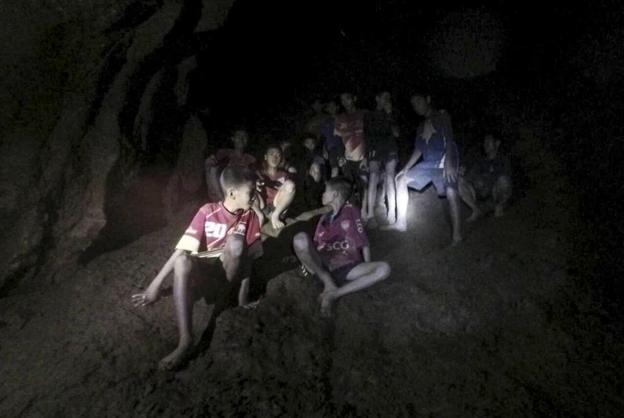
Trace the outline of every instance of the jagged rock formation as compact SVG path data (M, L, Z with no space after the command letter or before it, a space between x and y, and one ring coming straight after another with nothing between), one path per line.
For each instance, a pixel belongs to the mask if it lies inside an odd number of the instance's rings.
M94 0L89 2L3 2L0 39L3 55L13 58L2 62L2 93L7 95L1 99L0 192L2 197L0 209L0 290L41 271L52 277L61 266L70 266L80 252L89 247L107 222L106 209L108 200L121 192L139 172L138 158L145 149L153 107L152 98L163 82L163 74L179 66L179 73L168 87L180 90L177 101L184 102L188 73L193 67L187 59L205 47L215 29L222 25L233 2L200 0L152 2Z

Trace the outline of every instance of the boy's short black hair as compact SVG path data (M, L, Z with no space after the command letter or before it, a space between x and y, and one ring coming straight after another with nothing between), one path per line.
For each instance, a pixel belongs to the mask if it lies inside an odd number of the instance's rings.
M350 198L352 191L352 184L346 178L342 177L336 177L326 180L326 187L332 190L337 192L344 200L348 200Z
M282 149L279 143L275 142L271 142L267 144L264 149L264 154L266 155L267 152L271 149L276 149L282 152Z
M254 184L256 180L256 176L254 172L248 168L244 167L239 167L227 166L222 172L220 178L220 185L222 190L225 195L228 188L237 188L249 183Z

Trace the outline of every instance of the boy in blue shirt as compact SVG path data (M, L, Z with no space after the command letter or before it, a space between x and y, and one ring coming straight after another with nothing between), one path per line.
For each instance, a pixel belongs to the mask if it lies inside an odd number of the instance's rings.
M412 106L416 113L425 118L418 128L414 146L414 151L403 168L396 176L397 200L397 221L383 228L403 231L407 230L407 210L409 198L408 187L420 191L432 182L439 196L448 196L452 227L452 243L456 244L462 241L460 218L460 197L458 191L457 180L459 159L457 147L453 139L453 132L449 115L443 110L438 111L432 106L430 97L422 94L414 94L411 99Z

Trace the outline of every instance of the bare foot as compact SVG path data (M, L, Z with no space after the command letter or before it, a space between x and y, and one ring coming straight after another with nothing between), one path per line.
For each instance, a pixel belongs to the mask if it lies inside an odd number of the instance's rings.
M279 217L280 216L271 216L271 223L273 227L275 230L279 230L285 226L285 223L280 220Z
M467 222L474 222L480 218L481 218L483 214L482 211L478 210L473 210L472 214L471 215L467 220Z
M180 343L176 349L171 353L162 359L159 363L159 369L168 371L173 370L177 368L183 363L190 351L193 345L192 340L187 343Z
M322 317L328 318L332 316L332 308L334 303L337 298L335 294L335 289L330 291L326 291L320 294L321 314Z
M382 226L380 229L382 230L389 231L397 231L404 232L408 229L406 223L398 222L396 222L391 224Z
M503 216L504 214L504 210L502 206L498 205L496 207L495 205L494 217L499 218Z

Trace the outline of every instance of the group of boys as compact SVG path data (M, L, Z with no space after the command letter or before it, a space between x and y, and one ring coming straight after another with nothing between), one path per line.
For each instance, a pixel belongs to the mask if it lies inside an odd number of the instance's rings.
M459 158L448 114L433 107L429 96L415 95L410 99L414 110L424 118L418 129L412 154L397 175L399 129L393 114L390 93L382 92L376 96L376 111L370 112L357 110L355 96L346 92L340 96L345 112L336 116L336 105L331 102L326 105L327 114L308 126L303 145L305 151L298 166L288 159L288 143L267 145L261 165L254 170L255 158L244 151L249 137L245 131L235 131L231 138L234 148L217 152L206 160L206 178L211 202L201 207L178 243L173 253L145 291L131 296L135 306L146 306L158 301L164 279L173 271L173 295L179 334L178 347L159 362L162 369L174 369L182 363L193 347L192 325L192 309L194 301L205 293L206 284L219 282L221 293L214 308L217 312L225 307L225 300L232 290L238 288L238 304L244 306L248 303L249 278L253 260L262 255L262 226L265 221L274 229L283 229L285 215L293 201L297 187L303 187L305 197L318 196L326 211L319 219L313 237L301 231L293 237L293 246L304 276L315 276L324 286L319 298L322 316L330 316L334 303L338 298L368 287L391 276L390 266L385 261L372 261L365 225L373 224L377 190L381 178L387 205L385 229L405 231L407 227L408 188L421 190L432 182L439 195L448 197L451 216L453 244L461 241L460 220L460 197L473 209L470 222L483 214L477 199L490 193L495 199L495 216L502 216L504 206L511 194L508 162L498 154L499 141L488 135L485 140L486 158L463 176L459 175ZM362 209L357 207L356 202L362 202Z

